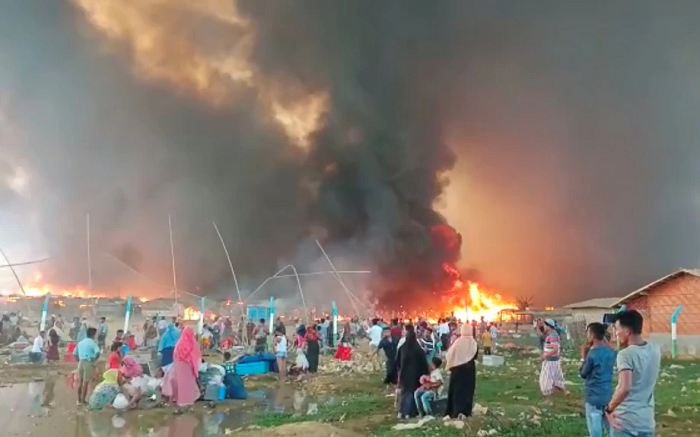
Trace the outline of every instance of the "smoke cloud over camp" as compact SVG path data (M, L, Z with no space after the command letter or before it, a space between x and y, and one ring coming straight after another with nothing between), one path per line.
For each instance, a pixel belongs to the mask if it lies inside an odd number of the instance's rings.
M696 57L700 13L692 2L663 5L654 2L529 5L526 11L520 2L319 1L187 0L148 1L82 0L55 2L6 2L0 22L0 245L15 262L51 255L50 279L67 284L86 283L86 216L89 212L95 288L156 287L165 292L172 283L168 215L172 218L179 287L212 295L232 292L231 272L211 222L217 222L246 291L291 262L301 271L329 269L313 241L318 238L341 269L373 271L352 287L384 302L407 302L443 289L446 263L510 296L533 295L539 304L555 304L584 298L623 294L677 267L694 267L700 257L700 155L697 110L700 105L700 62ZM121 282L135 270L152 279L134 285ZM333 281L308 287L320 297ZM284 283L275 293L295 293L294 283Z

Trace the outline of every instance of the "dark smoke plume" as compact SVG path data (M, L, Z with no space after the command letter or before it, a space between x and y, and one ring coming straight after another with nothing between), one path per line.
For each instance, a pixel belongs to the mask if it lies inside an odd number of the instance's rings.
M506 2L338 1L238 1L238 13L247 27L178 6L188 2L173 1L171 6L139 15L138 2L121 2L116 17L148 18L160 56L148 56L148 66L128 38L142 33L129 26L98 29L90 19L88 2L8 2L0 19L0 95L9 95L9 105L1 106L19 134L6 142L11 166L26 165L33 177L27 194L0 193L0 200L16 214L38 215L23 228L29 242L41 234L45 252L64 254L55 279L67 282L84 281L84 220L90 212L95 245L163 283L171 283L167 215L173 215L179 278L183 288L231 292L230 273L210 221L217 220L247 290L290 261L304 270L319 266L309 242L320 235L334 257L348 260L343 267L373 270L371 289L385 300L408 302L424 290L439 291L444 280L443 261L478 269L483 280L511 294L536 294L540 303L560 303L581 298L624 293L676 267L697 264L699 161L696 109L700 104L696 48L699 38L695 4L580 2L575 4ZM270 115L270 95L291 103L318 92L327 94L327 104L304 149L299 147ZM202 59L216 60L240 41L250 41L246 59L255 76L232 83L218 70L193 86ZM105 255L97 255L96 282L112 288L126 273ZM185 87L176 67L190 67Z

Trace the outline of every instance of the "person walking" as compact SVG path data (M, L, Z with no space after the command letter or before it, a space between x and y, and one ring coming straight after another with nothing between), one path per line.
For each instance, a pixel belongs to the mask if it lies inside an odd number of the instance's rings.
M200 365L202 361L200 348L192 328L185 327L174 349L173 354L174 361L172 366L167 372L163 380L162 391L163 395L168 397L171 403L175 404L180 408L191 407L200 396L200 392L197 380Z
M655 433L655 406L654 391L660 368L661 354L659 347L642 339L643 317L637 310L631 310L618 313L616 318L615 327L620 344L625 348L618 352L617 357L618 384L608 405L605 409L606 416L611 427L610 437L653 437Z
M544 323L544 329L546 334L543 351L541 356L542 364L539 382L541 393L545 398L549 398L557 391L567 394L564 382L564 378L560 360L560 338L557 329L557 325L555 321L551 319L546 319Z
M583 350L582 359L582 364L579 371L581 377L585 380L584 391L586 421L589 434L589 437L603 437L603 430L608 428L607 422L604 418L604 410L612 396L612 382L615 353L605 342L605 336L606 328L604 324L598 322L587 325L587 347Z

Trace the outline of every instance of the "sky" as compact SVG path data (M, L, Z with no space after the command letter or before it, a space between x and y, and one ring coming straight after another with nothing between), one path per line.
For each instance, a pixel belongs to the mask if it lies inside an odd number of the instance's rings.
M700 258L700 122L700 61L697 55L700 12L693 2L496 2L342 1L162 0L150 2L103 0L25 1L3 0L0 35L0 246L14 263L51 255L50 263L17 269L24 280L40 269L50 281L70 287L87 282L86 217L89 213L94 287L110 292L126 289L167 291L172 283L168 214L172 219L179 288L223 295L233 290L230 270L212 223L218 224L245 291L290 263L303 272L329 269L313 240L320 239L339 269L373 271L350 279L355 290L392 302L402 293L442 288L442 262L457 263L463 275L511 297L532 295L539 305L557 305L594 297L621 296L680 267L696 267ZM432 239L433 226L445 223L462 235L457 254ZM323 300L327 289L342 293L330 278L304 282L313 298ZM295 282L284 279L264 293L296 294ZM10 271L0 269L0 288L14 287Z

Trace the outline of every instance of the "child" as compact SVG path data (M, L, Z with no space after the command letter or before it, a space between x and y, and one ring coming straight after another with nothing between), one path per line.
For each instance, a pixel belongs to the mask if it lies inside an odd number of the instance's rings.
M491 355L492 343L492 338L490 333L488 330L484 330L481 335L484 349L484 355Z
M286 374L287 345L287 338L278 327L275 333L275 339L274 348L278 366L279 378L279 382L284 382Z
M108 359L108 369L119 369L121 362L121 355L120 351L123 343L117 342L113 342L110 348L110 353Z
M123 338L124 334L124 330L120 329L116 331L116 336L114 340L112 341L115 343L117 342L122 343L124 342Z
M442 360L438 357L434 357L429 365L430 375L424 375L420 377L421 387L414 392L414 399L420 416L423 417L423 412L427 415L432 415L431 402L441 396L444 388L443 384L444 380L440 368L442 364Z
M309 367L309 363L304 352L302 348L297 348L297 354L295 364L290 370L290 374L297 374L299 375L307 373Z
M226 375L235 373L235 364L236 363L231 360L231 353L229 352L225 352L224 355L224 361L222 365L225 371Z

